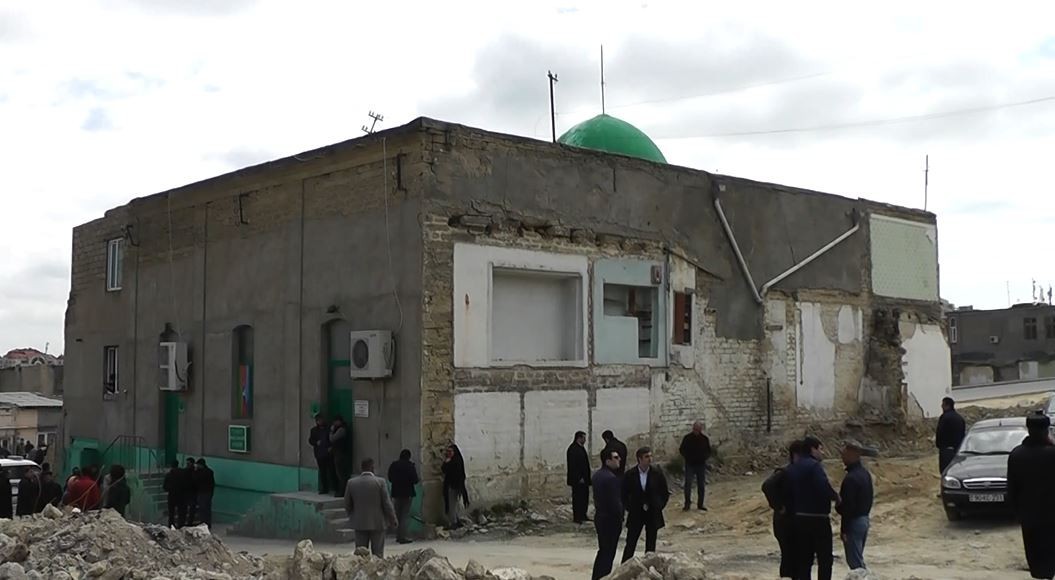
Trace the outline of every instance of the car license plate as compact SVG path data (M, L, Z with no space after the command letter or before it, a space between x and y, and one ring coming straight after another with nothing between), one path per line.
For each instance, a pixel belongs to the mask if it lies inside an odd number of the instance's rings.
M969 501L973 503L987 503L1004 502L1004 494L969 494Z

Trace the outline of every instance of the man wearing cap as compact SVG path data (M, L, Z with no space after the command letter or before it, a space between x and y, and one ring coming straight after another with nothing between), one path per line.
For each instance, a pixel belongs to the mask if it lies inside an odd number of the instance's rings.
M872 478L861 462L862 455L873 457L877 455L874 449L865 446L854 440L848 440L844 442L841 458L846 468L846 475L841 485L840 492L841 501L835 509L842 516L841 523L840 537L843 543L847 564L851 570L866 568L863 555L870 525L869 516L873 504L874 494Z
M1009 454L1007 472L1008 499L1021 525L1026 559L1033 578L1052 579L1055 575L1055 528L1050 524L1055 516L1055 494L1050 490L1055 489L1055 449L1049 433L1050 421L1046 415L1039 412L1029 416L1026 421L1028 436Z

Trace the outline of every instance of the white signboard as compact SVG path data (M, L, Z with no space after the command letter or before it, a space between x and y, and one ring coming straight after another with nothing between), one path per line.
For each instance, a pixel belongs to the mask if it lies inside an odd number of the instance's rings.
M361 418L369 418L369 400L354 400L354 417Z

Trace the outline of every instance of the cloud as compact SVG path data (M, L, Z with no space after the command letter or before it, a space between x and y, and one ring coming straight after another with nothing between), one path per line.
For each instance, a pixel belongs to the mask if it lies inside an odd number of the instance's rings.
M105 4L114 9L136 8L148 14L155 15L174 15L200 17L229 16L242 12L256 5L256 0L180 0L175 2L168 0L108 0Z
M237 147L224 152L212 153L203 156L207 161L218 162L228 167L229 170L238 169L254 165L281 157L282 155L267 150L247 147Z
M31 28L28 20L24 15L13 12L10 9L0 10L0 44L9 44L28 39L31 35Z
M114 126L106 110L101 107L96 107L91 109L81 126L83 130L91 132L112 130Z

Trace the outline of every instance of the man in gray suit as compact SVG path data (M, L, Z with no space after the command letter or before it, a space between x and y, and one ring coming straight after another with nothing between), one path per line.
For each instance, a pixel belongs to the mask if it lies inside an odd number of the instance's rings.
M363 460L361 464L362 473L348 482L345 493L345 510L349 517L351 527L355 530L355 547L369 547L374 555L383 558L386 529L395 527L397 523L395 511L388 490L386 481L373 473L374 461L368 458Z

